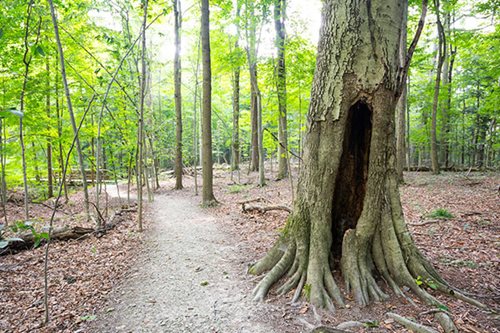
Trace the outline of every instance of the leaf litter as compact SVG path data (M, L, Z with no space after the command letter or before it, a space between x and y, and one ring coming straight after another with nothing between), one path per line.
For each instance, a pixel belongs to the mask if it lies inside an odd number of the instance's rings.
M115 311L107 302L109 293L128 275L133 276L133 266L142 243L143 236L135 232L135 213L127 213L120 224L101 238L91 236L81 240L54 242L51 246L49 266L49 279L51 323L43 327L43 247L0 257L0 332L85 332L99 311ZM418 246L448 282L498 311L500 296L499 242L500 216L499 175L491 173L473 173L467 177L462 173L446 173L436 176L425 173L410 172L405 174L406 183L401 188L401 196L406 220ZM241 187L230 189L229 185L234 184L226 167L219 167L215 173L215 194L221 205L210 211L219 217L218 221L229 234L239 240L242 255L248 264L259 259L274 243L285 223L288 213L283 211L272 211L265 213L243 213L240 202L258 198L262 204L291 206L290 181L267 180L267 187L259 188L256 173L241 173ZM390 311L418 320L422 324L438 327L429 309L411 294L406 293L419 307L412 306L406 299L393 297L388 301L359 308L349 295L344 295L348 307L332 314L310 306L302 301L290 306L291 294L279 298L273 289L266 302L276 305L275 311L280 312L274 324L284 332L308 332L308 326L328 325L334 326L344 322L357 321L372 324L350 329L356 332L407 332L384 314ZM450 310L460 332L500 332L498 319L483 311L446 296L436 295ZM84 225L81 193L77 193L61 208L66 213L58 213L56 223L60 225ZM32 213L44 223L51 210L41 205L31 205ZM440 208L451 212L452 218L429 222L429 214ZM22 218L22 206L10 202L8 208L9 219ZM193 189L192 176L187 175L185 181L188 191ZM245 277L250 285L257 284L257 278ZM121 203L113 202L110 210L118 208ZM342 286L341 278L337 272L336 281ZM170 186L170 181L163 188Z

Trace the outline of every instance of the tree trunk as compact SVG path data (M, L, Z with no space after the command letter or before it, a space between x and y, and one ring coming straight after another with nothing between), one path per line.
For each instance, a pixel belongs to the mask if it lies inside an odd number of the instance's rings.
M87 185L83 155L79 138L79 135L75 117L73 110L68 82L67 81L65 65L65 60L61 42L60 40L57 20L54 7L52 0L48 0L49 2L54 30L55 37L58 49L59 58L61 74L62 79L66 97L67 100L68 112L70 116L71 124L73 130L81 174L82 178L84 195L85 200L84 202L87 219L90 219L89 201L89 197Z
M344 302L332 274L332 269L341 270L346 286L360 306L389 297L376 283L374 272L378 272L398 295L402 294L401 286L406 286L427 303L438 306L439 302L416 283L417 276L435 281L439 290L451 294L449 287L417 249L405 223L398 189L394 122L395 108L406 77L400 70L398 53L404 8L398 0L375 0L363 2L341 0L324 2L322 26L308 118L308 129L304 144L304 166L299 177L297 193L293 211L279 240L267 255L250 268L250 273L257 274L269 271L254 290L255 300L262 300L271 286L286 274L288 278L278 292L284 294L296 287L293 302L300 296L302 289L309 301L316 305L333 308L333 301L343 307Z
M47 191L48 190L47 194L48 198L52 198L54 193L53 188L53 172L52 167L53 169L52 162L52 138L49 134L47 141L47 187ZM46 110L47 118L51 120L51 101L50 94L51 96L50 77L50 66L49 57L47 57L46 62L46 72L47 76L46 85ZM47 130L50 131L50 125L47 125Z
M239 170L240 166L240 154L239 131L239 120L240 108L239 104L240 100L240 67L238 66L233 72L233 128L232 137L231 170Z
M58 150L59 154L58 159L59 166L60 182L62 182L63 190L65 199L65 203L69 201L67 185L66 180L62 176L64 172L64 166L63 141L62 139L63 133L62 125L63 121L63 110L60 104L59 99L59 83L58 66L58 62L56 58L55 64L56 68L55 89L55 98L56 96L55 102L57 118L58 143Z
M140 92L139 116L138 120L137 139L137 156L136 160L137 176L136 174L137 182L137 196L138 208L137 219L138 229L141 233L143 228L142 223L143 218L142 214L143 208L143 164L144 136L144 116L146 88L147 77L146 76L147 72L146 63L146 27L148 8L148 0L144 0L143 5L142 39L141 58Z
M0 117L0 163L1 167L0 182L1 199L2 205L2 210L4 217L4 223L6 228L8 224L8 219L6 206L7 200L7 192L5 176L6 176L5 171L6 164L5 149L5 144L4 146L5 138L4 140L5 134L5 124ZM4 93L5 96L5 90Z
M262 115L262 101L260 91L257 87L257 96L256 103L257 101L258 131L258 145L259 167L259 186L261 187L265 186L265 169L264 165L265 155L263 144L263 138ZM255 79L255 84L257 85L256 77Z
M444 33L444 29L442 23L440 19L440 4L439 0L434 0L434 4L436 12L437 23L439 40L438 49L438 59L436 71L436 78L435 82L432 112L431 139L431 156L432 170L433 174L440 174L440 169L438 155L437 130L437 115L439 103L439 97L440 91L442 70L445 58L446 50L446 37Z
M398 179L400 183L404 182L403 170L405 165L406 149L406 142L405 138L406 128L407 95L408 83L404 82L403 90L396 107L396 138L397 160L397 169ZM406 28L407 24L407 2L404 2L405 7L404 12L404 16L402 22L402 30L399 48L399 56L400 66L402 66L406 60L407 50L407 32Z
M278 172L277 179L282 179L287 177L288 173L288 153L287 130L286 83L285 50L285 27L284 23L285 19L285 0L275 0L274 9L274 18L276 34L275 45L276 43L277 52L276 81L279 113L278 122L278 136L279 140L278 151Z
M202 176L203 180L202 197L202 202L204 206L211 206L217 202L213 193L213 174L212 151L212 138L211 117L212 113L211 106L211 65L210 44L209 21L209 5L208 0L201 0L201 33L202 53L203 75L203 92L202 115Z
M442 75L443 85L446 90L446 99L441 108L441 116L442 120L441 129L441 156L442 154L441 162L446 170L449 166L450 130L449 115L450 109L451 111L452 89L453 67L457 48L451 44L451 14L448 9L445 15L445 36L447 35L450 41L449 46L447 49L450 52L446 52L443 67L443 71Z
M194 179L195 195L198 196L198 164L199 160L198 141L198 127L199 129L198 120L198 106L199 92L198 94L199 88L199 78L200 56L200 39L198 39L197 53L196 62L196 67L194 75L195 77L195 84L193 100L193 155L194 175Z
M32 12L34 1L30 0L28 4L25 27L24 42L24 52L23 59L24 69L23 82L20 99L20 110L21 114L19 120L19 140L21 148L22 166L24 192L24 201L25 219L29 220L29 195L28 191L27 168L25 149L23 126L23 120L25 109L25 97L28 80L28 76L30 65L32 58L32 54L30 53L32 45L31 46L28 39L29 37L30 25L32 17ZM38 42L40 34L41 18L38 25L35 46Z
M248 66L249 66L251 101L250 106L251 110L251 144L250 146L251 150L250 171L258 171L259 159L258 132L258 121L259 117L258 112L258 103L257 99L259 94L257 80L256 30L256 21L253 4L249 4L247 0L247 9L245 24L246 22L247 56Z
M179 190L183 188L182 181L183 166L182 157L182 108L181 85L181 60L180 56L181 48L181 41L180 37L181 21L182 20L181 13L180 0L173 0L175 27L175 45L174 68L175 96L176 124L176 143L175 172L176 182L175 189Z
M239 63L233 68L233 96L232 100L233 114L233 124L231 154L231 170L239 170L240 166L240 152L239 131L240 101L240 71L241 69ZM239 55L240 53L239 43L240 31L240 27L239 23L240 17L240 7L238 3L237 6L235 20L237 31L236 35L235 48L234 52ZM239 61L239 56L238 58L238 63Z

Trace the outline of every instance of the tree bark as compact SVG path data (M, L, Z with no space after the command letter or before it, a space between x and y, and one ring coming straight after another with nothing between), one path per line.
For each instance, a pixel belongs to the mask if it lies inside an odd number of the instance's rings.
M176 143L175 172L176 182L175 189L179 190L183 188L182 181L183 162L182 161L182 108L181 85L181 60L180 56L181 46L181 39L180 35L181 23L182 18L181 13L180 0L173 0L175 27L175 45L174 68L175 96L176 124Z
M275 71L276 73L276 82L278 101L279 114L278 121L278 136L280 144L278 146L278 173L277 178L282 179L288 177L288 150L287 129L286 82L285 51L285 1L287 0L275 0L274 9L274 16L276 35L275 42L277 50L277 63Z
M333 302L344 307L344 302L332 274L334 268L341 271L347 290L361 306L388 298L387 294L377 285L374 274L376 270L398 295L402 294L401 286L407 286L426 303L437 306L441 304L416 282L417 276L434 281L440 291L457 296L418 250L405 223L398 188L394 119L396 104L406 77L401 71L398 57L404 8L398 0L344 1L339 0L324 2L323 19L308 117L308 129L304 144L304 167L301 171L293 213L289 218L281 237L267 255L251 267L249 272L255 274L267 273L254 290L255 300L262 300L272 285L286 275L285 283L278 290L282 295L295 288L294 301L304 292L309 301L318 306L333 308Z
M211 66L210 43L209 20L209 5L208 0L201 0L201 33L202 53L203 75L203 93L202 116L202 176L203 180L202 197L202 204L209 207L217 202L213 193L213 174L212 151L212 137L211 118L212 114L211 105Z

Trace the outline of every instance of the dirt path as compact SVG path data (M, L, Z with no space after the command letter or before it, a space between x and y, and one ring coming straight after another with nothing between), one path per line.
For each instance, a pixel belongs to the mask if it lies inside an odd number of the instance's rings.
M250 289L252 285L244 273L246 264L242 258L242 251L237 242L237 238L228 234L209 212L200 208L197 201L184 192L172 192L167 194L158 195L150 208L150 220L152 224L146 235L143 257L124 283L118 287L111 296L112 301L107 313L100 315L91 330L98 332L222 332L233 333L237 332L268 333L277 332L274 326L281 310L273 305L252 302Z

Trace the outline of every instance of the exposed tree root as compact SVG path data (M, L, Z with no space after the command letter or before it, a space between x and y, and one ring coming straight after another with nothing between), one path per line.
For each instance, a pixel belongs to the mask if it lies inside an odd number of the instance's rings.
M408 287L418 297L428 305L442 309L446 307L426 290L431 288L481 308L486 309L485 305L463 294L450 286L435 270L417 248L404 221L395 178L388 177L385 190L386 195L377 214L360 217L356 229L349 229L344 233L340 266L347 291L352 293L356 302L361 306L385 300L389 297L380 287L374 275L377 271L388 285L397 295L405 297L410 303L414 302L402 292L402 286ZM268 272L254 290L254 300L263 300L271 286L286 275L284 282L277 290L279 294L285 294L295 289L292 302L296 302L302 293L312 304L334 310L334 303L342 307L344 303L339 289L333 277L328 260L330 241L326 236L323 244L317 238L313 241L304 229L299 232L290 232L298 219L305 216L292 216L292 226L267 254L249 269L249 273L257 275ZM444 311L438 311L433 315L446 332L458 332L449 314ZM369 221L374 227L370 228L364 223L370 219L376 218L379 222ZM421 332L436 332L425 328L419 328Z
M295 244L291 243L279 260L269 272L265 276L259 283L255 288L253 292L254 300L259 301L263 301L270 287L281 278L292 265L294 258L296 250Z
M402 316L398 315L394 313L388 312L387 315L394 320L408 329L416 333L439 333L439 332L432 328L412 321Z

